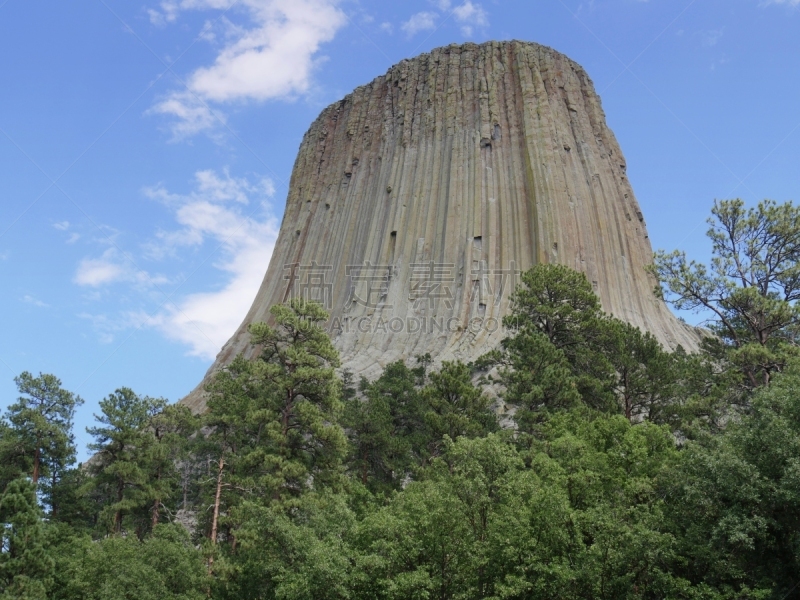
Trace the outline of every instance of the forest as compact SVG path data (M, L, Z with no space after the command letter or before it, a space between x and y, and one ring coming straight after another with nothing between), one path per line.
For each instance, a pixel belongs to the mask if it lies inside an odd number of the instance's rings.
M690 261L681 251L656 253L651 270L658 294L680 310L699 312L705 319L700 352L664 349L654 337L604 312L586 276L561 265L539 264L523 274L505 324L509 333L500 347L473 363L434 363L428 355L387 365L376 380L358 379L340 368L339 356L323 326L329 317L320 305L297 300L271 308L272 321L249 328L257 357L237 359L208 385L208 407L203 414L121 387L99 402L89 460L77 465L72 417L82 400L53 375L24 372L15 379L19 391L0 421L0 598L72 600L309 599L776 599L800 598L800 308L800 208L767 200L748 210L740 200L716 201L709 224L712 255L707 264Z

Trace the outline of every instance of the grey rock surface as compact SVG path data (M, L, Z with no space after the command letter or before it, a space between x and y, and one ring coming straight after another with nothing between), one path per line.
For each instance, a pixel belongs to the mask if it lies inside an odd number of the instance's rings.
M205 380L182 402L202 411L204 382L239 353L253 354L246 326L269 318L269 307L297 295L322 301L331 314L330 332L347 370L374 377L387 362L429 353L437 360L472 360L496 346L504 335L500 322L506 314L517 274L538 263L559 262L586 273L606 311L654 334L666 347L698 348L698 332L677 320L653 292L656 282L644 269L653 257L644 218L627 177L625 158L606 122L599 98L586 71L565 56L539 44L514 41L447 46L395 65L388 72L325 109L303 138L293 171L280 234L263 283L243 323L219 353Z

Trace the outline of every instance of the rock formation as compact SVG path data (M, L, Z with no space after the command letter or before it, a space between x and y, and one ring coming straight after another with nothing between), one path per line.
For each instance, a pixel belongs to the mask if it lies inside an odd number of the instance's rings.
M607 127L601 103L585 70L565 56L542 45L515 41L447 46L395 65L388 72L325 109L303 138L293 172L280 234L263 283L244 322L220 352L209 374L231 361L236 354L251 352L247 331L249 323L269 319L268 308L297 295L322 301L332 316L330 331L345 367L358 374L374 375L388 362L429 352L436 360L457 359L469 361L496 346L504 334L499 324L507 309L517 273L538 263L559 262L586 273L607 312L653 333L667 347L697 348L697 336L652 295L655 282L644 270L652 255L643 216L626 175L626 163L614 135ZM201 386L183 401L197 409L202 408Z

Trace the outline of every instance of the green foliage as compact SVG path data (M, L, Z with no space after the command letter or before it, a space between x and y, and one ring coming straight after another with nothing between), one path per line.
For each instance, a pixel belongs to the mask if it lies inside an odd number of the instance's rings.
M36 500L34 484L25 479L17 479L8 484L0 499L0 599L44 600L51 580L54 564L44 545L44 535L41 511Z
M346 401L343 423L347 430L350 443L350 453L347 460L348 468L352 475L374 492L399 489L403 479L416 463L415 454L425 444L422 398L417 383L422 375L421 371L409 369L403 361L397 361L386 366L382 374L373 382L362 381L363 397L354 396Z
M584 598L663 597L687 585L669 574L668 569L675 552L673 536L660 530L662 523L661 503L656 490L656 478L674 458L675 451L669 431L653 426L632 427L624 417L601 418L588 422L584 413L567 412L547 427L541 448L533 448L525 458L499 434L448 443L442 457L434 462L424 481L413 482L387 506L366 517L355 543L367 557L360 558L374 581L369 598Z
M781 204L766 200L746 211L742 200L715 201L707 234L712 242L712 257L710 266L688 260L682 251L656 253L652 271L661 283L661 291L667 300L680 309L704 312L711 315L709 325L726 351L725 358L740 370L743 385L750 389L769 383L773 374L782 370L790 358L798 354L796 342L800 315L796 302L800 295L800 209L789 202ZM709 339L712 349L718 342Z
M208 413L197 419L186 409L121 388L102 401L92 447L97 453L85 468L71 469L69 452L61 452L56 486L40 486L40 496L52 509L44 520L29 476L33 471L22 433L35 416L0 421L1 475L10 482L0 500L0 598L119 600L123 598L295 600L629 599L782 600L798 597L800 563L800 365L784 352L785 361L737 412L728 405L740 397L746 365L724 335L701 355L665 351L652 336L603 313L586 278L564 267L540 264L524 274L506 323L513 334L477 366L496 369L517 428L501 431L488 394L474 382L473 365L445 362L436 370L426 354L412 368L401 361L389 364L377 379L354 385L350 374L337 375L338 354L319 325L328 317L318 305L299 301L272 308L270 322L252 325L251 336L258 353L251 361L238 356L209 386ZM53 461L42 461L41 471L50 477Z
M472 375L470 368L461 362L444 362L440 370L430 373L427 384L421 391L424 408L423 418L427 431L426 457L437 457L441 452L445 437L452 440L462 437L472 438L481 437L499 428L495 414L490 408L491 400L480 389L475 387L471 381Z
M602 312L598 299L585 276L561 265L537 265L522 275L522 282L512 297L511 314L504 319L504 324L513 334L502 341L501 348L488 354L480 363L483 368L497 366L499 378L505 389L504 399L515 409L515 420L521 432L528 436L534 434L540 421L553 411L567 410L583 404L608 413L622 412L631 423L646 419L680 428L685 416L694 414L684 406L701 383L697 367L681 348L673 353L666 352L653 336Z
M321 325L329 316L318 304L294 299L289 305L276 305L270 311L277 325L273 327L263 323L252 324L250 328L252 343L262 349L261 355L253 364L254 376L264 390L266 426L265 436L271 439L274 446L275 469L284 473L284 490L294 495L305 487L305 480L310 474L319 482L330 481L330 477L335 477L346 449L346 438L338 421L342 410L341 383L335 372L339 364L338 354Z
M646 418L655 422L668 422L673 415L677 389L676 385L680 377L680 369L685 359L685 355L682 351L675 354L667 353L651 333L645 333L631 325L616 319L606 319L604 323L606 338L604 342L604 353L616 375L613 379L612 390L619 401L626 418L633 422Z
M207 597L208 582L201 554L192 546L187 532L177 525L158 525L143 542L132 536L114 536L95 542L82 537L64 539L53 549L59 553L59 571L69 574L63 585L54 589L51 596L55 600L174 600L198 600Z
M128 388L120 388L100 402L102 415L94 415L100 426L86 428L88 432L96 441L88 447L96 453L87 467L93 476L87 483L89 490L102 507L100 518L101 527L106 531L120 533L123 529L123 518L128 517L129 527L141 535L149 526L150 521L144 511L161 492L151 475L154 437L148 428L153 418L166 408L166 400L139 396Z
M363 396L348 400L344 417L351 446L348 462L348 470L373 492L386 492L399 489L405 480L440 454L446 439L455 439L462 436L473 438L483 436L499 428L490 400L472 381L472 371L469 366L459 362L444 362L439 370L428 373L429 356L418 358L418 367L411 369L402 360L387 365L380 377L373 382L362 381L361 389Z
M319 305L296 300L286 306L274 306L271 311L275 326L260 322L251 326L252 343L262 349L260 355L252 362L239 357L209 385L208 413L203 421L208 433L198 446L198 453L208 461L209 475L203 483L203 524L212 547L221 539L227 541L231 551L236 550L238 531L253 500L273 509L291 509L304 494L315 488L340 486L347 440L338 420L342 409L341 384L334 370L339 363L337 353L319 324L328 318Z
M354 582L364 575L353 568L353 562L359 558L348 542L356 525L355 515L347 506L345 497L338 494L310 492L296 502L291 514L254 502L247 502L242 508L243 521L239 531L239 544L235 557L231 555L220 569L224 575L220 577L214 590L214 597L240 600L261 598L322 600L354 597L352 590Z
M729 425L722 434L689 444L681 456L680 468L674 473L671 493L675 499L670 504L671 521L686 559L685 577L722 589L770 590L777 597L789 596L790 590L797 585L800 571L800 430L800 367L794 363L784 374L776 377L769 388L762 388L753 399L751 411Z
M14 379L21 397L8 407L5 417L0 423L0 459L3 465L0 471L0 484L4 487L6 483L24 473L31 477L32 482L43 492L45 501L53 514L58 513L58 506L55 500L59 483L66 470L75 461L75 448L72 427L75 408L84 402L81 398L61 387L61 381L53 375L42 374L35 378L29 372L24 372Z

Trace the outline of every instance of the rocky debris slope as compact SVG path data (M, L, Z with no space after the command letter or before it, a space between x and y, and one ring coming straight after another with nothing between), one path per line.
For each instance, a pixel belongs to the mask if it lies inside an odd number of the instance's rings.
M303 138L295 164L281 229L266 276L245 320L219 354L209 374L230 362L239 352L250 353L247 325L267 319L270 306L297 296L320 300L331 313L330 331L346 368L369 377L390 361L429 353L437 360L472 360L497 345L504 335L499 321L509 312L509 299L519 272L537 263L559 262L586 273L606 311L656 335L667 347L697 348L697 333L677 320L653 294L655 282L644 270L652 255L644 218L626 175L626 163L616 139L607 126L599 98L586 71L565 56L539 44L512 41L447 46L399 63L383 75L325 109ZM202 385L183 401L202 409Z

